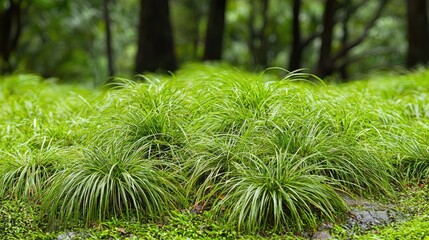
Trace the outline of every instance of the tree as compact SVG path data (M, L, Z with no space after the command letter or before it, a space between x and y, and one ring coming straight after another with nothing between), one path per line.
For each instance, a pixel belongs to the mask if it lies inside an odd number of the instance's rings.
M177 65L170 17L169 4L169 0L141 0L140 2L141 8L139 25L138 50L136 58L136 72L151 71L163 70L172 71L177 70Z
M352 13L352 8L350 7L351 1L352 0L345 0L344 3L344 18L342 22L342 28L341 45L344 46L348 43L349 39L349 22L350 16ZM340 66L338 70L341 78L342 79L344 80L349 78L349 76L347 70L347 64L342 64L344 65ZM344 54L344 58L348 59L348 52L347 52L345 53Z
M108 66L108 74L109 76L113 76L115 72L114 69L113 51L112 46L111 22L110 16L109 5L110 0L103 0L103 17L105 25L106 43L106 51Z
M268 44L267 39L268 23L269 19L268 15L269 5L269 0L262 0L260 1L256 1L251 9L250 13L249 22L249 29L250 35L248 44L249 46L250 52L253 58L253 65L267 67L268 63ZM261 17L261 26L257 29L255 22L258 18L258 15ZM257 10L261 10L259 14L257 14Z
M321 43L319 59L316 69L316 74L320 77L324 77L332 74L336 71L340 70L342 75L347 77L346 68L347 65L356 59L351 58L348 53L354 48L363 42L368 35L369 31L373 27L377 20L381 15L383 10L389 0L379 0L377 9L375 11L364 27L363 31L356 37L350 40L348 32L348 23L353 13L355 13L357 9L365 4L368 0L364 0L350 7L347 3L337 7L345 8L344 9L345 14L343 19L336 17L335 14L338 9L336 6L338 4L336 0L327 0L325 6L323 17L323 29L321 37ZM343 36L339 50L332 54L333 28L338 20L343 21Z
M301 66L302 49L301 38L301 33L300 22L299 18L301 11L301 0L293 0L293 5L292 10L293 8L292 30L292 44L291 53L289 59L289 70L293 71L294 70L299 69Z
M223 37L224 31L225 22L226 0L211 0L210 3L209 13L205 43L205 47L204 51L203 60L220 60L222 56Z
M321 44L318 63L316 70L316 73L321 77L323 77L332 74L333 70L333 66L330 62L332 47L333 31L335 23L335 13L337 9L336 5L338 1L334 0L327 0L324 8L323 17L323 30L321 36Z
M16 51L17 46L21 33L21 28L22 0L9 0L4 10L0 10L0 67L0 73L8 73L12 71L14 67L12 66L11 59L12 54Z
M290 53L289 58L289 70L291 71L296 70L301 68L304 49L311 43L321 35L321 31L315 31L304 39L302 35L300 16L301 15L302 1L300 0L293 0L292 13L292 44Z
M176 51L178 62L195 61L201 60L203 56L205 32L201 32L207 30L202 26L207 24L206 20L208 15L209 5L209 0L173 0L170 5L171 11L172 23L173 29L178 29L174 33Z
M418 64L425 64L429 62L429 31L427 11L427 4L426 0L407 0L407 29L408 49L406 62L408 67L412 67Z

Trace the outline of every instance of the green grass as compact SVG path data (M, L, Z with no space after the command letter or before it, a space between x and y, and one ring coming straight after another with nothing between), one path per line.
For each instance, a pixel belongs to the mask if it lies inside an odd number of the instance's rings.
M191 210L197 206L216 213L213 217L243 232L269 231L301 233L314 230L323 221L338 221L347 208L338 193L368 197L387 196L394 199L404 183L425 180L429 175L429 153L427 149L429 133L429 71L421 71L401 76L392 74L341 85L327 85L317 80L313 82L305 80L311 76L293 73L280 78L269 71L259 75L245 72L226 66L194 64L185 67L172 76L144 76L144 83L120 79L108 89L89 89L75 85L60 85L33 75L18 75L2 77L0 85L0 181L2 185L0 200L21 199L30 204L41 205L41 211L59 228L64 227L66 222L89 225L112 218L137 219L143 222L159 220L178 210Z
M184 201L177 186L172 180L176 180L181 177L166 173L161 169L166 163L156 159L141 159L141 153L133 148L127 149L112 145L108 148L85 149L83 156L66 165L63 170L57 172L48 182L49 186L45 192L42 206L49 211L49 215L53 220L74 221L82 220L86 223L104 220L113 216L131 218L132 215L138 219L144 217L159 217L167 210L171 210Z
M235 163L234 167L223 182L213 188L214 193L220 193L219 200L215 204L214 209L225 214L229 222L238 222L238 229L252 231L269 228L287 230L295 230L295 226L300 231L307 229L315 230L321 217L335 222L337 213L347 209L344 201L335 193L335 189L326 177L314 173L321 170L322 164L308 164L308 158L300 158L296 154L292 155L279 150L272 158L264 159L256 158L240 163Z

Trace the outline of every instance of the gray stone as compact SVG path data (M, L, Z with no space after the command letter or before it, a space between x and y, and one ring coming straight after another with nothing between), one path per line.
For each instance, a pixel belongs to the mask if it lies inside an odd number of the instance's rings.
M328 232L330 231L323 230L325 231L320 231L315 233L311 238L313 240L323 240L330 239L331 237L330 233Z
M57 240L71 240L79 235L77 234L79 233L73 232L68 232L60 234L57 238Z

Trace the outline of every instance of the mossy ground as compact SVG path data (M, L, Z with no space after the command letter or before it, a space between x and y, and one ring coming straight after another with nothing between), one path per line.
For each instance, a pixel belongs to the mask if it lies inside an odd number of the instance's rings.
M395 200L402 211L410 212L410 223L420 222L415 230L406 222L351 236L357 238L363 234L376 234L381 238L400 233L411 236L410 231L425 235L427 189L425 181L429 176L429 71L423 70L405 75L391 73L345 84L325 84L307 75L285 73L285 78L269 73L252 74L225 66L197 65L187 66L172 76L145 76L145 84L122 80L106 89L94 89L73 85L60 85L33 75L16 75L2 78L0 89L0 164L2 231L9 238L56 238L61 231L83 232L85 238L189 238L193 239L276 238L307 236L323 221L339 222L347 207L338 193L371 198ZM337 226L333 236L350 237ZM193 214L194 206L203 206L203 215Z

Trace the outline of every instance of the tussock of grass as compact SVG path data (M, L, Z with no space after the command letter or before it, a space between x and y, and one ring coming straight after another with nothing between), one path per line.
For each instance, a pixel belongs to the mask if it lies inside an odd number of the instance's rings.
M109 149L99 148L92 150L84 150L84 156L72 162L63 170L56 173L50 180L51 185L47 190L43 200L43 206L49 210L50 216L54 219L77 221L82 218L87 223L108 218L114 216L129 217L134 216L138 219L143 216L157 217L168 209L172 209L183 201L179 190L173 182L174 176L161 171L161 167L166 164L156 159L142 159L138 150L121 148L113 145Z
M225 180L212 190L221 194L213 209L224 212L230 222L238 222L238 228L252 231L269 227L276 229L286 229L290 226L289 230L296 228L301 231L305 229L316 230L320 217L334 221L338 212L346 209L345 203L335 192L327 177L315 174L322 166L318 164L308 164L306 157L302 158L296 155L290 154L286 151L277 151L273 157L266 159L255 158L241 163L235 163L233 168Z
M361 195L391 195L398 182L427 178L429 173L427 142L429 135L428 83L429 71L423 71L405 76L376 77L371 80L339 85L327 85L302 81L305 75L293 73L284 78L279 78L269 73L258 75L247 73L222 65L218 66L197 64L184 67L174 76L144 76L144 83L122 80L108 90L85 89L78 86L59 85L32 75L17 75L3 78L0 87L0 179L3 185L0 198L26 198L30 201L41 201L44 212L60 222L70 221L87 223L113 217L148 219L159 216L177 208L188 208L195 203L203 203L217 211L219 216L247 231L271 228L278 230L296 230L315 229L322 218L332 220L346 209L337 192Z

